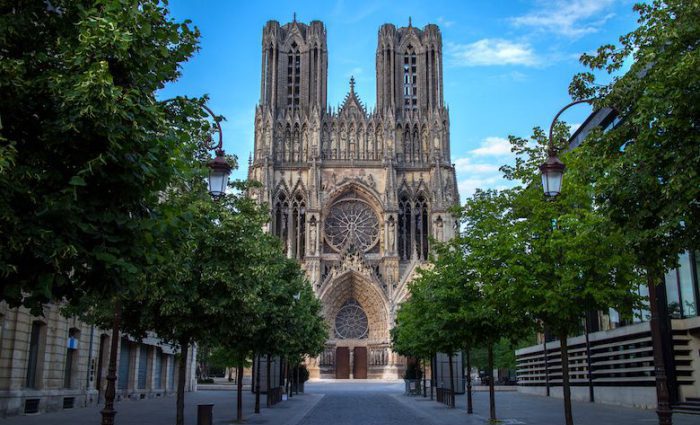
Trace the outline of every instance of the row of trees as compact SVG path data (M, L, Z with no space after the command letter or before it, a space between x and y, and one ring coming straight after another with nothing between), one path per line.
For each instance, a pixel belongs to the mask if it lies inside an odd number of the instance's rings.
M247 184L235 183L236 193L213 201L205 189L207 146L215 127L202 109L206 98L158 102L155 92L179 77L181 64L197 51L198 30L188 21L175 23L169 16L166 2L155 0L55 0L43 2L25 2L0 10L0 120L0 299L15 307L23 306L40 316L46 303L60 302L68 313L113 330L113 367L120 330L138 338L148 330L181 349L177 404L177 425L183 424L185 369L188 349L195 343L218 344L242 360L258 354L290 356L317 355L326 335L320 306L297 263L285 257L278 241L262 231L267 211L246 197ZM112 366L110 384L113 389L115 374Z
M548 144L553 142L557 151L567 151L568 130L563 123L556 125L552 142L539 127L530 139L509 137L516 157L515 165L503 167L504 175L518 186L503 191L477 191L457 213L461 215L461 235L437 249L432 267L424 269L411 288L411 298L399 309L393 340L397 352L425 359L438 351L450 354L482 345L491 359L493 342L503 337L516 341L528 329L554 334L561 341L562 377L566 424L572 424L566 337L577 331L586 312L613 309L629 314L640 302L638 286L646 282L652 295L663 286L664 272L676 266L680 252L698 247L700 133L697 124L700 89L697 69L700 32L696 17L700 11L699 3L671 0L636 5L640 26L620 39L620 46L604 45L593 55L582 55L581 62L593 70L615 74L609 84L597 84L593 73L582 73L574 77L569 90L575 99L595 98L595 107L613 107L621 122L612 132L594 131L581 146L560 156L567 169L561 195L549 203L543 198L538 167L547 156ZM493 383L490 379L490 418L496 420ZM635 62L623 76L616 76L631 56Z

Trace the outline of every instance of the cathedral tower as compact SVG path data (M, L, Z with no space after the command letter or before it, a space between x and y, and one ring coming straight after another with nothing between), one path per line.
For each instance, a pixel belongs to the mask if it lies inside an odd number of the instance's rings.
M432 240L445 241L454 236L455 222L448 209L459 201L454 168L450 161L449 114L443 100L441 33L436 25L397 28L387 23L379 29L376 59L377 83L376 108L370 111L358 97L352 77L344 101L334 110L326 105L328 55L325 26L317 20L305 25L295 20L285 25L270 20L263 29L260 101L255 112L255 142L248 178L262 182L250 195L269 206L271 219L267 230L281 238L288 256L299 260L322 303L330 331L325 353L311 362L311 373L322 377L398 377L404 361L390 350L390 332L397 307L407 296L407 286L418 268L428 260Z

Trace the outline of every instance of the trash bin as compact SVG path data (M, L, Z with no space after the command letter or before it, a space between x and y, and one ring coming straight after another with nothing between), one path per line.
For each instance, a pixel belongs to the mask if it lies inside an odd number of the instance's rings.
M213 425L213 408L214 404L199 404L197 411L197 425Z

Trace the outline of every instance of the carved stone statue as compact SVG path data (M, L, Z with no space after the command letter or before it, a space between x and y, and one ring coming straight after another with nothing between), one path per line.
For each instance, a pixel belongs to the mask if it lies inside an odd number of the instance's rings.
M395 224L392 216L388 221L387 244L387 246L388 252L393 253L395 250L395 243L396 239L395 232Z
M317 224L315 218L316 217L312 217L310 224L309 235L310 251L311 255L316 255L317 251Z
M436 227L435 236L438 241L443 241L444 239L444 226L443 221L439 216L436 222Z

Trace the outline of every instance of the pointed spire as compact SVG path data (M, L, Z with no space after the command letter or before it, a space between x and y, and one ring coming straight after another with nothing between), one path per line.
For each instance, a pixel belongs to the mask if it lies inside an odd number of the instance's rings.
M412 20L410 16L409 15L408 27L411 28L412 26Z
M355 80L353 75L352 77L351 75L350 82L350 92L353 93L354 93Z
M296 12L293 12L293 22L296 23Z

